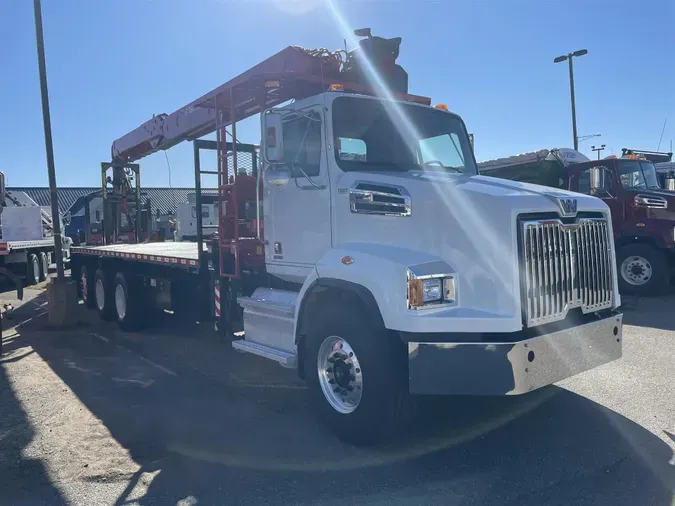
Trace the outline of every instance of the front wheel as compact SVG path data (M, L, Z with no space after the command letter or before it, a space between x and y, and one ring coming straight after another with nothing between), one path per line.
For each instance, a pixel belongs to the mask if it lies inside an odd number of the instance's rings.
M304 366L311 401L321 418L340 439L353 444L374 444L389 438L401 429L410 412L411 405L407 391L407 366L404 346L398 337L374 326L358 307L349 310L331 309L317 317L317 321L310 328L305 343Z
M663 291L669 283L669 276L666 258L662 252L646 244L629 244L619 249L617 255L619 287L622 292L640 295L646 295L657 294Z

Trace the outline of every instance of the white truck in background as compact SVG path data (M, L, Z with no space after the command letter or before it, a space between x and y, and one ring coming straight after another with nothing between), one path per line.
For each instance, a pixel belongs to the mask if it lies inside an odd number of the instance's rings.
M194 192L188 195L188 203L177 203L177 211L176 240L181 241L196 241L198 236L197 219L197 206ZM217 195L209 199L205 196L202 198L209 201L201 203L202 217L202 226L206 234L218 233L218 214Z
M6 190L4 173L0 172L0 266L25 280L25 285L33 285L45 280L48 275L54 252L53 226L51 215L24 193L11 192ZM65 261L69 259L72 240L64 235L62 247Z
M199 137L215 132L218 158L218 236L209 239L201 232L196 243L117 245L73 249L73 263L84 301L106 319L116 319L125 330L147 322L148 305L172 309L185 302L205 306L203 295L215 293L215 316L233 340L232 347L295 369L308 383L310 399L327 425L340 437L353 443L370 443L388 436L408 414L410 394L518 396L622 357L622 324L610 211L599 198L479 175L465 123L444 106L431 106L431 99L408 94L407 75L395 62L401 40L370 37L370 30L360 30L361 47L347 54L289 47L173 113L159 115L112 143L112 159L120 167L186 140L194 141L196 188L200 189ZM258 114L261 122L260 169L245 175L238 172L237 122Z

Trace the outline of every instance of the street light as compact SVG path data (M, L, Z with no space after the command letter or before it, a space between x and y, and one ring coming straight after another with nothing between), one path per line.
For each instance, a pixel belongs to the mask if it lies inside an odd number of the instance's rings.
M574 150L578 150L578 142L576 120L574 85L573 70L573 58L585 55L589 52L585 48L566 55L559 56L554 59L554 63L559 63L567 60L569 64L570 89L571 95L572 121Z
M603 144L596 148L596 146L591 146L592 151L597 152L598 154L598 160L600 160L600 152L604 150L605 148L605 144Z

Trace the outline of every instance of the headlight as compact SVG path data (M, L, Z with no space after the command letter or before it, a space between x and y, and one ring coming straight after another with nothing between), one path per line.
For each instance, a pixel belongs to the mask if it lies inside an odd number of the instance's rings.
M408 304L408 309L418 309L436 307L443 305L452 305L456 303L456 293L455 276L450 274L426 275L417 277L413 272L409 271L408 276L408 288L407 292Z
M424 303L439 301L441 298L441 287L442 283L440 279L426 279L422 281L422 298Z

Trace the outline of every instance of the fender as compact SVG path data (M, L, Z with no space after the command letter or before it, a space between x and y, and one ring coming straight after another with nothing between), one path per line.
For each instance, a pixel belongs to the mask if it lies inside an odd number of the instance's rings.
M378 315L378 320L386 329L411 332L492 332L517 331L523 328L519 312L505 314L461 306L461 289L462 277L460 272L458 306L444 307L415 311L407 308L407 269L411 266L429 263L444 262L441 258L423 251L383 244L363 243L346 243L325 253L303 285L298 297L299 303L296 309L295 335L297 340L299 327L298 322L301 317L305 299L316 288L329 285L344 288L352 292ZM349 257L351 262L343 262L344 257ZM464 277L465 282L471 281ZM450 264L450 271L454 272Z

